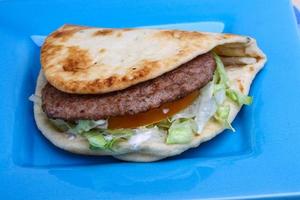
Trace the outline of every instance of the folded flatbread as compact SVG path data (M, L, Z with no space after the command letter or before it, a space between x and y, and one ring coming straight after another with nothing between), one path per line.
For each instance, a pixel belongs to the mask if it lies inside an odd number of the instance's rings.
M241 94L248 95L251 84L256 75L262 68L266 61L266 56L258 47L255 40L249 37L229 34L206 33L200 32L191 32L175 30L125 29L106 29L66 25L53 32L46 40L41 51L41 59L42 69L38 77L35 95L39 97L43 97L42 90L47 83L66 95L108 95L130 90L131 88L169 73L186 63L202 55L212 52L220 57L225 66L231 89L238 90ZM147 162L159 160L171 156L177 155L191 148L198 147L201 143L211 139L223 131L226 127L211 116L198 133L193 135L189 142L177 144L166 144L168 133L156 127L147 128L146 126L134 128L134 134L128 139L118 143L118 147L114 150L106 149L91 149L89 141L84 137L80 135L70 137L70 133L59 131L49 119L49 115L55 119L60 118L59 112L45 113L45 105L40 103L34 103L34 115L38 127L45 137L58 147L74 153L90 155L111 155L121 160ZM207 84L198 89L200 93L198 98L188 107L175 114L179 116L195 115L195 112L201 112L199 105L203 104L204 94L209 86ZM232 122L242 107L227 96L221 104L231 107L228 119L228 123ZM78 116L87 116L83 115L71 116L67 119L78 119ZM91 115L97 117L102 115Z

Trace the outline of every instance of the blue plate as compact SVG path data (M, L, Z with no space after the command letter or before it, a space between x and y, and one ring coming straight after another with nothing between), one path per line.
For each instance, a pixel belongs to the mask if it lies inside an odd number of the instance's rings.
M300 42L293 10L289 0L267 1L256 0L248 1L229 0L151 1L93 1L14 1L0 1L0 89L2 96L0 103L1 150L0 157L0 199L155 199L196 199L217 198L222 199L233 198L237 199L248 198L300 198L300 123L299 116L300 106L299 102L300 96ZM252 106L243 108L233 124L238 132L234 133L226 131L213 140L202 145L198 148L190 150L179 156L154 163L126 163L107 157L87 157L70 154L56 148L45 139L36 128L32 113L32 103L28 101L28 96L33 93L39 68L39 49L30 39L30 35L46 35L64 23L111 27L131 27L158 24L169 24L196 21L222 21L225 25L225 32L250 35L255 38L268 57L268 62L265 68L257 77L251 89L251 94L255 98Z

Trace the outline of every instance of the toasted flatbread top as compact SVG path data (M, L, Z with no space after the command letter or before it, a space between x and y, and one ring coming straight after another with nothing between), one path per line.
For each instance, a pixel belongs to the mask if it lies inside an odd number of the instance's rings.
M250 38L228 34L217 34L197 32L191 32L176 30L127 29L112 29L94 28L69 25L65 25L52 33L46 40L41 51L41 58L42 68L46 78L53 86L62 91L70 93L85 94L94 94L105 93L124 89L135 84L152 79L174 69L184 63L200 55L209 51L216 46L228 43L235 44L246 44Z

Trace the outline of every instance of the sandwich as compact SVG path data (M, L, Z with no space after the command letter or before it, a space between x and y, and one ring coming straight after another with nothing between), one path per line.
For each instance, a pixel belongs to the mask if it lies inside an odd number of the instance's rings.
M118 29L96 28L71 25L64 25L50 34L46 39L41 50L41 69L38 79L35 93L32 98L34 102L34 115L37 126L43 135L56 146L70 152L87 155L110 155L121 160L141 162L149 162L180 154L185 151L211 139L226 129L234 130L231 124L243 105L250 105L254 99L248 95L251 83L256 75L263 67L266 61L266 56L258 47L254 39L246 36L227 34L183 31L179 30L141 29Z

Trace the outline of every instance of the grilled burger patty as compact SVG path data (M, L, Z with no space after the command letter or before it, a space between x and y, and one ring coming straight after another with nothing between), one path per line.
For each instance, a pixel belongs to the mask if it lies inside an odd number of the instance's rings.
M161 104L173 101L183 97L195 90L201 88L211 81L216 67L214 59L211 53L207 53L197 57L190 61L180 66L174 70L166 73L154 79L141 83L120 91L96 95L82 95L65 93L56 89L48 83L42 90L42 108L49 118L62 119L70 121L85 119L97 120L107 118L111 116L115 116L129 114L135 114L159 107Z

